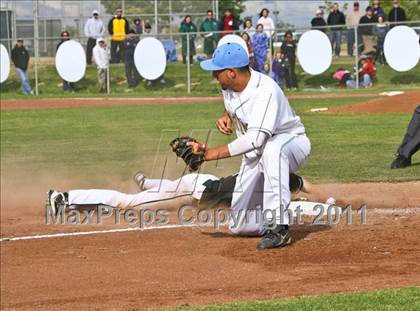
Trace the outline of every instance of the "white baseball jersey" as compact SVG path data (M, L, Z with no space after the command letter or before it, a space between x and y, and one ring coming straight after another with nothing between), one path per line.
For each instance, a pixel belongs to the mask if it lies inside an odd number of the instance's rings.
M297 134L304 134L305 130L299 116L295 114L282 90L270 77L255 71L251 69L251 77L245 89L241 92L236 92L229 90L222 90L226 112L236 121L238 137L242 135L249 129L259 129L265 132L270 136L282 133Z
M242 210L249 210L257 213L274 212L271 219L268 213L267 220L274 219L277 224L288 224L289 220L288 215L281 215L281 206L286 209L290 202L289 173L294 172L305 162L310 152L310 143L305 134L305 129L300 119L294 112L280 87L269 77L255 71L251 70L251 77L245 89L241 92L235 92L231 90L223 90L225 108L236 125L236 131L239 138L247 132L258 131L265 133L268 137L266 143L260 147L244 154L232 200L232 210L238 212ZM231 227L231 231L237 234L254 235L262 235L264 223L256 224L249 223L242 226ZM229 151L233 149L234 141L229 146Z

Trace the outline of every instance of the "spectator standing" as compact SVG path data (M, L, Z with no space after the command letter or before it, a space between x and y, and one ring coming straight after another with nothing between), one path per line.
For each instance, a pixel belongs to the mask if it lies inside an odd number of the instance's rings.
M345 25L345 18L344 14L340 11L339 12L339 7L338 3L334 3L332 6L331 11L328 17L327 22L329 26L332 26ZM334 44L335 46L335 56L339 56L340 55L341 47L342 27L335 27L331 29L331 43L334 50Z
M143 28L142 21L140 17L135 17L134 20L133 19L135 33L139 35L143 34Z
M269 42L269 40L266 34L263 29L264 29L262 24L258 24L256 28L256 32L254 34L252 38L252 43L254 51L255 69L259 72L263 72L263 68L264 64L266 61Z
M248 34L251 39L254 33L255 33L255 29L252 24L252 20L251 19L247 19L244 21L243 28L243 32L249 33Z
M404 9L400 7L400 2L397 0L393 0L393 7L390 11L388 15L388 21L391 22L403 22L407 20L405 11ZM391 25L390 28L392 28L396 25Z
M272 37L272 34L273 36L275 30L275 26L273 21L271 17L267 16L269 15L269 11L267 8L263 8L260 13L260 17L257 23L258 24L262 24L265 32L268 38Z
M109 63L109 52L105 40L102 38L98 38L96 42L97 42L93 50L93 55L97 68L97 74L99 85L99 93L107 93L107 82Z
M282 87L282 83L281 80L284 76L284 65L282 61L281 54L280 52L277 52L273 60L272 65L272 77L275 82L281 87Z
M66 93L70 93L68 92L74 93L75 89L74 91L73 83L67 81L63 79L62 81L63 85L63 91ZM56 52L58 50L61 45L62 44L67 41L70 40L70 34L68 31L64 31L62 32L61 33L61 40L58 44L56 48Z
M362 18L363 14L360 10L359 2L354 2L353 5L353 10L347 14L346 19L346 25L348 30L347 33L347 54L352 57L353 55L355 40L355 31L357 31L356 27L358 27L360 19Z
M375 26L376 20L373 16L373 12L372 7L368 6L366 9L366 14L360 19L359 24L359 34L361 35L363 44L363 49L362 54L366 55L372 53L376 53L377 38L374 34L373 30ZM371 24L371 26L368 25Z
M135 87L139 84L140 76L135 65L134 58L134 53L137 45L139 41L138 37L133 29L130 29L127 37L124 42L124 51L125 69L127 81L129 87Z
M200 28L200 32L208 32L202 36L204 36L204 52L207 56L207 58L211 58L215 49L216 48L219 35L216 33L214 33L214 31L218 31L219 27L217 20L213 17L213 11L208 9L206 19L201 23Z
M293 38L293 34L289 29L285 34L285 41L282 43L281 48L282 59L284 63L285 73L286 86L288 89L292 89L296 90L298 87L297 80L295 72L296 56L296 44Z
M373 13L373 17L377 20L379 16L383 16L384 18L385 14L383 9L380 5L380 2L378 0L374 0L373 2L372 9Z
M84 29L85 35L88 39L87 43L86 52L87 64L90 65L92 64L92 51L94 47L97 43L97 39L103 37L105 34L105 30L106 32L105 26L103 22L99 17L99 12L95 10L92 13L92 17L88 19L85 25Z
M233 15L232 9L228 8L227 10L226 8L224 15L221 20L220 25L220 30L224 32L222 33L221 34L221 38L222 37L227 34L232 34L235 30L239 30L239 26L237 18Z
M253 47L251 38L248 32L243 32L241 36L247 45L248 52L249 56L249 66L253 69L255 69L255 64Z
M23 94L28 95L30 94L33 95L32 89L30 85L27 71L30 57L28 52L25 47L23 39L18 38L15 46L12 50L11 54L11 58L16 68L16 71L21 81L21 89Z
M116 15L109 21L108 26L108 31L111 36L112 34L111 43L111 63L120 63L123 54L124 44L125 37L129 30L129 23L127 19L123 16L123 12L120 8L116 10Z
M151 24L148 22L146 22L144 26L144 31L143 36L149 37L153 37L154 36L154 32L152 30ZM146 80L146 86L148 86L148 87L152 85L154 81L155 81L159 80L161 84L165 84L166 82L164 78L164 72L162 75L155 80L151 81L152 80Z
M187 39L189 36L189 52L190 64L193 64L193 57L196 53L195 44L195 40L196 34L192 34L188 36L186 35L182 35L182 52L183 64L187 64L188 48ZM195 25L192 21L192 19L190 15L186 15L184 19L181 24L179 31L182 33L196 33L197 29Z
M319 9L316 11L316 15L311 21L311 29L317 29L325 33L327 29L323 28L317 28L319 27L323 27L327 25L323 17L323 11Z
M386 63L384 52L384 43L385 37L388 31L388 25L384 23L384 19L383 15L378 17L378 22L374 31L377 37L377 46L376 61L378 61L382 65Z

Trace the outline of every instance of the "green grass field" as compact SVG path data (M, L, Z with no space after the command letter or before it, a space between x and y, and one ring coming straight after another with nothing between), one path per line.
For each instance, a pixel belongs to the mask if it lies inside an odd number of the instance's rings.
M240 302L191 308L178 308L169 310L192 310L207 311L218 310L222 311L239 310L256 310L260 311L271 310L330 310L346 310L350 311L359 310L420 310L420 287L413 287L411 288L391 289L376 291L359 293L341 294L337 294L314 296L307 296L267 301Z
M377 66L377 81L373 89L365 89L353 90L337 88L337 83L331 79L331 74L340 66L350 70L354 67L353 59L343 57L335 60L333 64L325 73L315 76L306 75L298 66L297 71L300 91L308 92L313 91L320 91L320 86L326 87L330 92L351 93L377 92L387 90L420 88L420 65L406 73L399 73L386 66ZM187 96L187 66L180 63L169 63L165 73L166 85L156 83L148 88L143 80L137 88L127 88L124 65L120 64L111 65L110 71L111 79L111 96ZM74 85L77 90L76 94L63 94L60 78L53 65L41 64L39 68L39 87L40 97L62 97L99 96L98 89L95 66L88 66L85 77ZM196 62L191 68L191 95L198 96L213 96L219 94L219 88L209 73L203 71ZM1 95L3 99L22 98L28 98L20 93L20 83L13 67L9 79L1 85ZM31 86L35 84L33 67L31 67L29 73L31 81Z
M55 172L65 174L79 174L83 176L97 176L110 175L123 178L130 176L135 170L142 169L148 174L157 175L164 164L164 156L169 153L168 141L180 134L188 134L205 141L209 129L212 129L210 145L214 146L227 143L229 138L218 133L213 124L223 110L222 103L196 103L198 104L153 105L122 107L1 111L1 159L3 172L19 171L23 168L36 172ZM308 113L307 109L315 107L329 107L363 101L357 98L324 100L292 100L292 105L303 120L312 143L311 158L300 173L314 181L332 181L347 182L370 181L399 181L418 180L419 165L420 159L419 154L413 157L414 166L403 170L390 170L389 166L410 120L410 114L362 115L331 115ZM235 158L206 164L206 170L217 175L226 175L234 172L238 169L240 158ZM180 163L177 170L183 171Z

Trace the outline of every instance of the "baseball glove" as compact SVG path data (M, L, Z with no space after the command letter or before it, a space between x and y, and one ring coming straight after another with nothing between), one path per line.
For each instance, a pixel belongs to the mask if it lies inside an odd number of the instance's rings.
M179 157L183 159L190 171L197 171L205 159L204 152L194 153L191 146L187 144L190 142L194 142L199 143L194 138L187 136L183 136L174 139L170 143L173 152Z

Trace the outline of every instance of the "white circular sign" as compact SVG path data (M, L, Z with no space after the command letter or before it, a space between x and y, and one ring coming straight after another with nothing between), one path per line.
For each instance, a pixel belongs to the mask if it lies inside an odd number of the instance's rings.
M160 41L152 37L148 37L141 40L137 45L134 54L134 59L135 65L140 75L144 78L148 80L155 80L161 76L165 72L166 66L166 54L163 45Z
M63 80L70 82L76 82L83 78L85 74L86 68L86 57L85 52L81 44L73 40L69 40L61 44L57 51L55 60L56 66L57 71Z
M420 55L420 51L419 38L414 30L406 26L396 26L390 30L387 34L385 38L384 45L384 52L386 60L390 67L397 71L403 72L408 71L415 67L419 61Z
M304 33L301 37L298 43L297 51L297 55L299 62L302 67L304 71L312 75L316 75L320 74L324 72L330 67L332 60L332 49L330 41L328 37L325 33L318 30L311 30Z
M217 46L218 47L224 44L229 43L237 43L241 45L249 56L248 52L248 48L246 43L245 40L241 37L237 35L233 34L228 34L230 35L226 35L221 38L218 43Z
M10 61L8 52L6 48L1 44L0 45L0 70L1 70L0 83L2 83L7 80L8 77L10 72Z

